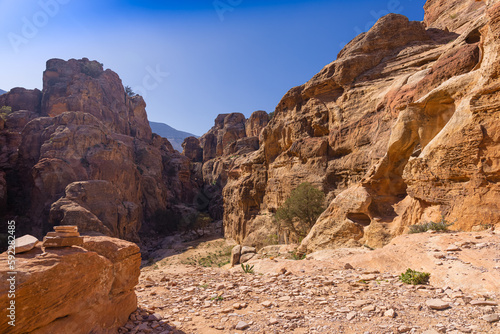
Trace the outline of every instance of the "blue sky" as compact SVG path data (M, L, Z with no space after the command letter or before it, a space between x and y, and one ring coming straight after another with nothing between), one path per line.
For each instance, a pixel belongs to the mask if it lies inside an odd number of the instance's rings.
M0 88L6 90L14 87L41 88L45 61L51 58L87 58L99 61L119 74L124 83L145 97L149 120L166 123L178 129L200 135L208 130L219 113L241 112L248 117L255 110L273 111L278 102L289 89L307 81L324 66L335 59L342 46L361 32L368 30L378 17L389 12L396 12L418 21L422 21L424 0L318 0L314 1L288 0L144 1L46 0L0 0Z

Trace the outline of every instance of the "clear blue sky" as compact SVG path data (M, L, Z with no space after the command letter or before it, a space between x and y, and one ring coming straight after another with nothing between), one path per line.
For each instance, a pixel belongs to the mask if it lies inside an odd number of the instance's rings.
M389 12L396 12L418 21L423 20L423 6L426 0L316 0L311 1L289 0L144 1L136 0L121 1L115 0L0 0L0 89L8 90L14 87L41 88L45 61L51 58L87 58L99 61L119 74L124 84L145 96L149 120L166 123L178 129L201 135L213 125L214 118L220 113L241 112L248 116L255 110L273 111L282 96L291 88L307 81L324 66L335 59L342 46L361 32L370 28L378 17Z

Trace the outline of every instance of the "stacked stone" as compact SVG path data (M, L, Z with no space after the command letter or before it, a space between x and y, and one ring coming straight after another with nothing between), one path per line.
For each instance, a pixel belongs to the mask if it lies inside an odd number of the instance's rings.
M69 247L74 245L79 246L83 245L83 237L80 236L77 226L62 225L60 226L54 226L55 232L48 232L46 236L44 237L43 246L47 248L54 247Z

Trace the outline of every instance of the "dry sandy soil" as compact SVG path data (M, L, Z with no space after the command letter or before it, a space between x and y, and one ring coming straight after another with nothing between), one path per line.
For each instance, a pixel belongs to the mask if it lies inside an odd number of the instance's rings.
M244 273L240 266L232 268L227 264L219 268L227 258L227 251L235 244L223 239L185 243L169 241L152 253L157 261L144 264L137 290L139 308L120 332L127 333L368 333L500 333L498 302L500 298L500 233L492 231L470 233L426 233L400 236L383 248L375 250L360 248L329 250L312 253L302 260L293 260L288 253L276 256L264 255L250 261L255 273ZM408 268L431 273L430 284L414 286L402 283L398 276ZM214 267L203 267L195 264L200 262Z

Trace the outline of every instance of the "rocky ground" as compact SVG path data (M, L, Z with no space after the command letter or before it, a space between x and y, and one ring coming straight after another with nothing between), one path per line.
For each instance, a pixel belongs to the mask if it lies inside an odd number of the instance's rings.
M157 262L144 263L139 284L136 289L139 299L139 307L125 326L121 328L120 333L236 333L244 331L259 333L500 333L499 310L500 288L498 290L500 253L498 249L500 235L490 231L474 233L421 234L401 237L384 248L374 251L367 249L346 249L309 255L305 260L292 260L290 254L276 256L262 255L251 263L254 267L254 273L244 273L241 267L228 268L224 250L232 244L222 239L194 244L177 244L168 251L172 254ZM388 248L396 258L415 245L420 245L421 250L406 261L409 266L415 264L415 257L425 261L428 252L439 254L435 259L443 264L432 263L426 268L431 274L431 284L414 286L402 283L399 279L399 267L386 259ZM487 289L478 288L478 281L467 285L468 276L464 275L460 289L453 279L446 284L446 275L431 268L444 266L451 273L457 270L477 270L485 275L482 286ZM444 251L425 248L437 240L447 240ZM212 261L215 267L202 267L194 263L207 263L206 258L215 258L214 254L219 254L221 262ZM385 256L388 266L381 272L372 267ZM472 259L467 263L460 259L459 243ZM484 261L480 269L475 261ZM408 238L428 241L418 243ZM466 244L463 240L476 240L472 243ZM492 257L481 256L487 253Z

